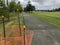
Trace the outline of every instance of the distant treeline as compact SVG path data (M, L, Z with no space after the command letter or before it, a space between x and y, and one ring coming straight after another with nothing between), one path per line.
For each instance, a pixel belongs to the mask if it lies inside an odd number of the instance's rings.
M55 8L57 9L53 9L53 11L60 11L60 8Z
M41 11L52 12L60 11L60 8L55 8L57 9L47 10L34 10L37 11Z

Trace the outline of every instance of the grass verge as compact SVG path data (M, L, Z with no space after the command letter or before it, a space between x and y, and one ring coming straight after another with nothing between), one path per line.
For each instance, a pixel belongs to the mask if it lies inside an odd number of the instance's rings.
M31 15L37 18L45 21L58 27L60 27L60 12L34 12L30 13Z

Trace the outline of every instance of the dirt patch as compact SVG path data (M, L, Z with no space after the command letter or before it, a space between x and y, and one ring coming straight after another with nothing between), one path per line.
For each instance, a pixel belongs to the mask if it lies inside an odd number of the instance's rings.
M6 27L7 27L13 23L13 21L12 21L8 23L7 22Z
M11 30L12 30L11 35L9 37L6 38L3 38L2 37L0 38L0 45L5 45L6 42L6 45L24 45L25 44L25 45L31 45L31 42L32 42L33 32L29 30L25 30L25 34L24 31L21 25L21 33L22 35L20 36L20 31L18 25L13 25ZM24 40L25 40L25 41ZM25 43L24 43L25 42Z

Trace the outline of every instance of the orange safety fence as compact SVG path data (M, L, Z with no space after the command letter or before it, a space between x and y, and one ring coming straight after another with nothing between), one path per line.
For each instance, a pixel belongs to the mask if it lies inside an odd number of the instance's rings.
M0 37L0 45L5 45L5 41L6 43L6 45L25 45L23 44L27 45L31 45L33 36L33 32L31 30L22 30L24 29L21 30L22 34L21 36L19 35L20 33L17 25L12 26L12 27L11 31L12 30L11 34L12 33L11 35L13 36L8 37L4 39L5 38ZM25 31L25 33L23 32ZM25 35L25 38L24 36Z

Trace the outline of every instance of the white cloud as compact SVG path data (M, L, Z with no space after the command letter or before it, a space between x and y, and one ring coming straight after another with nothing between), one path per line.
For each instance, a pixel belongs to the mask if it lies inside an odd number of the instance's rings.
M32 4L37 7L35 8L37 9L41 9L39 10L44 9L51 9L60 7L60 0L30 0ZM27 3L29 0L19 0L23 6L24 8L27 4Z

